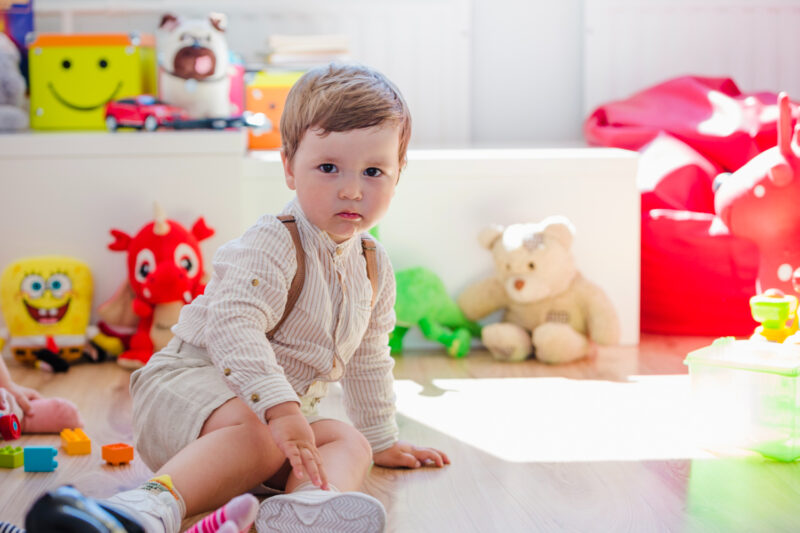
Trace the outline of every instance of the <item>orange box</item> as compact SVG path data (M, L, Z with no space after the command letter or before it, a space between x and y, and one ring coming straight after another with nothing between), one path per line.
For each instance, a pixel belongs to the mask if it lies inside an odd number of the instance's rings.
M278 149L281 145L281 141L279 128L280 120L288 93L293 85L305 72L275 72L261 71L256 74L254 78L247 83L245 95L245 110L255 113L262 113L271 121L271 127L264 130L249 130L249 146L250 150L271 149Z
M63 429L60 434L63 447L68 455L83 455L91 453L91 441L81 428L73 429Z
M102 459L110 464L115 465L125 464L131 462L134 456L134 450L130 445L123 443L116 443L102 446Z

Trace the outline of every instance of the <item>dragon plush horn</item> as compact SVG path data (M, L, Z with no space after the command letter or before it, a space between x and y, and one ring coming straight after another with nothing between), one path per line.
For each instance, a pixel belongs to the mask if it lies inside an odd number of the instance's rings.
M156 201L154 204L154 224L153 231L155 235L166 235L169 231L169 226L167 222L166 215L162 207Z

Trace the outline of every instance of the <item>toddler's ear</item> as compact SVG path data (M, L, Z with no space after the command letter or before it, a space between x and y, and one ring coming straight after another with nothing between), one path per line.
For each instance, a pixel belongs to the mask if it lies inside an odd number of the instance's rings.
M293 171L291 167L291 162L287 158L282 147L280 151L282 164L284 169L285 179L287 185L291 190L295 190L295 183Z

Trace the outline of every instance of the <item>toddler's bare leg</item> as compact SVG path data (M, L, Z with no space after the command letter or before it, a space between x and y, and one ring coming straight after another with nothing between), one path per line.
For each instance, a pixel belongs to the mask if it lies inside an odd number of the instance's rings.
M179 452L158 471L157 475L168 474L185 503L187 516L215 509L237 495L244 493L275 474L287 460L275 444L265 423L239 398L233 398L214 411L204 424L200 438L187 446Z
M329 483L342 492L358 490L364 481L372 461L371 447L363 435L352 426L343 422L334 420L320 420L311 425L315 435L316 444L322 458L323 464ZM298 485L308 479L298 479L295 475L290 475L286 484L286 491L291 492Z
M361 486L369 469L372 457L371 448L365 438L352 426L339 421L323 420L311 424L316 444L332 490L324 491L293 475L287 480L286 487L288 494L269 497L261 504L256 521L256 528L260 531L266 530L275 531L384 531L386 522L385 509L377 499L357 491Z

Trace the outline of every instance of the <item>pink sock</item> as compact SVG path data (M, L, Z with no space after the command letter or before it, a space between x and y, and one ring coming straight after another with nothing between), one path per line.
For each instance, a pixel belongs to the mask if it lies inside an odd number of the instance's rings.
M258 510L258 501L253 495L248 493L236 497L231 500L225 505L209 515L186 531L185 533L210 533L247 532L254 521Z
M84 425L77 407L71 402L62 398L45 398L30 401L31 407L21 420L23 433L58 433L65 428L74 429Z

